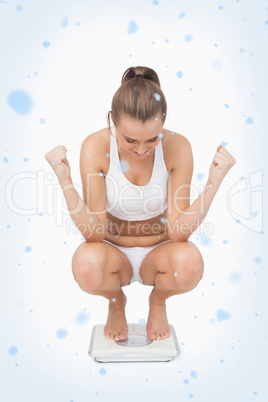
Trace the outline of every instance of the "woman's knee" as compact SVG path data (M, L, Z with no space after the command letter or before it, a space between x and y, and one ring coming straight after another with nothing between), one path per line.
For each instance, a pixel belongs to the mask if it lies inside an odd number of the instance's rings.
M204 268L204 262L201 253L195 245L171 253L170 258L172 269L175 272L179 272L176 276L180 281L180 287L191 290L191 289L195 288L203 276Z
M72 258L72 272L75 280L79 285L82 289L86 285L87 289L96 289L100 287L103 280L103 274L106 260L105 257L105 253L101 243L90 243L84 242L76 249Z

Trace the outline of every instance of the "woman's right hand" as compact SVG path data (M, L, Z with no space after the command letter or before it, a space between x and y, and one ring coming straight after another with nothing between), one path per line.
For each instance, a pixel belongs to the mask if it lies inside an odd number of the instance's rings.
M216 153L211 164L209 174L209 182L214 185L218 187L221 183L223 179L231 168L236 162L235 158L221 145L219 145Z
M51 166L60 181L66 180L71 178L70 167L70 165L66 157L66 154L67 150L65 146L61 146L59 145L52 149L52 150L45 154L45 158Z

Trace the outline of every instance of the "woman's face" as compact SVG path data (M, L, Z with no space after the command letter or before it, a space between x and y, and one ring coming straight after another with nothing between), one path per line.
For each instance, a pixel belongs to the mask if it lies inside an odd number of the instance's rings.
M126 115L122 115L122 116L118 125L116 128L116 135L118 143L121 147L135 159L144 159L150 155L150 154L158 144L160 140L159 134L162 134L163 124L162 126L161 115L159 114L148 120L144 124L142 121L134 119Z

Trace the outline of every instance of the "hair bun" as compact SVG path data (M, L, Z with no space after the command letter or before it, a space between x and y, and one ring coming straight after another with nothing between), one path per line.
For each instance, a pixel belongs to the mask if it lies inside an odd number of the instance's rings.
M124 73L122 77L121 84L132 79L136 76L141 76L141 77L153 82L160 87L160 82L159 78L157 74L153 69L146 67L140 66L136 66L138 67L131 67L127 69Z
M121 85L113 96L111 108L112 118L113 122L116 127L118 126L123 115L126 115L134 119L140 120L144 123L157 115L160 116L163 125L166 117L167 107L166 100L160 86L160 82L158 76L155 71L147 67L138 66L136 67L130 67L123 73Z

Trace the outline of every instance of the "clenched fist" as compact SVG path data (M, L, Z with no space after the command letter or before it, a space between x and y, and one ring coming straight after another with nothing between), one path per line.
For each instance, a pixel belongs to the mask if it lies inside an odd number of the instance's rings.
M52 150L45 154L45 158L49 163L56 174L60 182L71 178L70 170L70 165L66 157L67 149L63 146L59 145L52 149Z
M219 145L217 149L217 151L213 159L209 172L209 180L213 185L218 186L220 185L223 179L228 172L231 168L236 162L236 161L232 155L221 145Z

